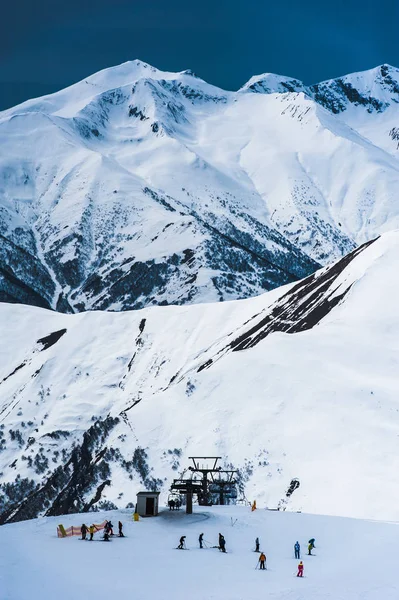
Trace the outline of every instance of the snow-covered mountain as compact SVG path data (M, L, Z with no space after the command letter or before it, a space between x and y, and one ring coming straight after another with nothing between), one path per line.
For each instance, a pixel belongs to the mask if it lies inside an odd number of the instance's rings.
M2 342L0 349L0 469L2 476L0 503L1 522L87 510L106 500L123 509L142 486L158 487L165 501L171 480L188 467L188 456L218 455L240 471L240 493L269 507L286 506L292 510L369 518L398 519L396 472L399 468L397 417L399 412L397 276L399 256L399 231L394 231L362 246L340 260L303 280L250 299L225 303L161 307L116 313L99 311L65 315L35 307L0 303ZM293 477L299 479L301 485L287 500L286 491Z
M249 297L304 277L379 234L399 226L397 131L399 71L387 66L309 87L296 80L268 74L252 78L239 92L227 92L208 84L189 71L168 74L139 61L133 61L98 73L58 93L29 101L0 114L0 299L75 312L87 309L118 310L165 304L183 304Z
M389 65L382 65L369 71L356 73L341 78L320 83L310 87L309 92L320 104L335 114L339 115L343 121L373 143L395 156L399 157L399 70Z

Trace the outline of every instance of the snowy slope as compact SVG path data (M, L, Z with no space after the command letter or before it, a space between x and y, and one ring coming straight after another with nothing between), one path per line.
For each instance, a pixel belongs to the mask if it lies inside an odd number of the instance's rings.
M29 598L53 600L55 589L58 600L82 600L92 596L100 600L112 597L145 599L156 596L165 600L203 599L254 600L261 598L300 600L310 597L326 600L397 600L399 589L397 578L397 523L384 523L300 514L270 512L262 510L251 513L248 507L215 507L211 509L196 509L195 514L187 516L180 512L162 512L159 517L132 523L130 511L111 512L46 518L2 527L0 586L4 600L20 600ZM115 524L122 519L127 537L106 543L82 541L77 538L61 539L56 538L56 527L60 521L66 526L103 522L106 517ZM226 539L228 553L224 554L213 548L199 550L197 541L200 531L212 546L217 544L218 533L222 532ZM304 579L295 577L298 561L293 558L293 545L298 538L303 551ZM259 554L252 552L256 536L260 538L261 546L267 557L267 571L255 570ZM315 556L305 556L306 543L313 536L316 540ZM189 551L175 551L179 539L185 533Z
M76 315L63 315L37 308L7 304L0 305L0 316L3 342L0 348L1 426L0 454L2 521L18 520L44 514L54 515L88 509L102 499L122 508L131 500L131 491L143 486L158 486L165 502L171 480L187 467L189 455L221 455L225 463L240 469L240 496L256 497L260 506L282 506L314 513L384 519L398 519L396 472L398 468L398 363L397 266L399 258L399 232L394 231L358 249L335 264L303 280L252 299L226 303L179 307L158 307L123 313L89 312ZM288 501L285 494L293 477L302 483Z
M374 144L384 149L398 158L399 152L399 69L385 64L368 71L351 74L335 80L330 80L310 87L309 92L317 101L335 114L339 115L341 119Z
M296 80L270 74L254 77L239 92L226 92L204 82L191 72L165 73L136 60L96 74L56 94L29 101L0 114L0 301L17 301L67 312L95 309L124 310L158 304L188 304L248 297L304 277L381 233L399 226L397 194L399 179L399 163L383 132L380 139L364 130L382 131L379 119L390 115L390 128L398 113L396 94L397 71L390 67L378 78L375 71L349 77L365 95L372 92L378 103L350 103L351 95L336 99L338 82L328 82L308 88Z

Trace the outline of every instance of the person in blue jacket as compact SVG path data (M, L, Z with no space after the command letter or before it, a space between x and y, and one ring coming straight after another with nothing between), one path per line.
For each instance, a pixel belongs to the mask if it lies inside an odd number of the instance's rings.
M298 541L297 540L294 546L295 558L296 559L300 559L300 545Z

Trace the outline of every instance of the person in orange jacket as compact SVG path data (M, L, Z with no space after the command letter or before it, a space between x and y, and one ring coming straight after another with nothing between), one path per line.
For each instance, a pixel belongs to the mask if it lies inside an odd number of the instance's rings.
M262 551L259 558L259 559L260 566L258 567L262 570L265 570L266 556Z
M298 570L297 577L303 577L303 572L304 566L302 561L300 561L298 565Z

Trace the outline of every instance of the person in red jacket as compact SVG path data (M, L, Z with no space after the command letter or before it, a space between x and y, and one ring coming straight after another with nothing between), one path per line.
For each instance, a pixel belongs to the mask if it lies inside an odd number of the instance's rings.
M298 570L297 577L303 577L303 572L304 566L302 561L300 561L298 565Z

